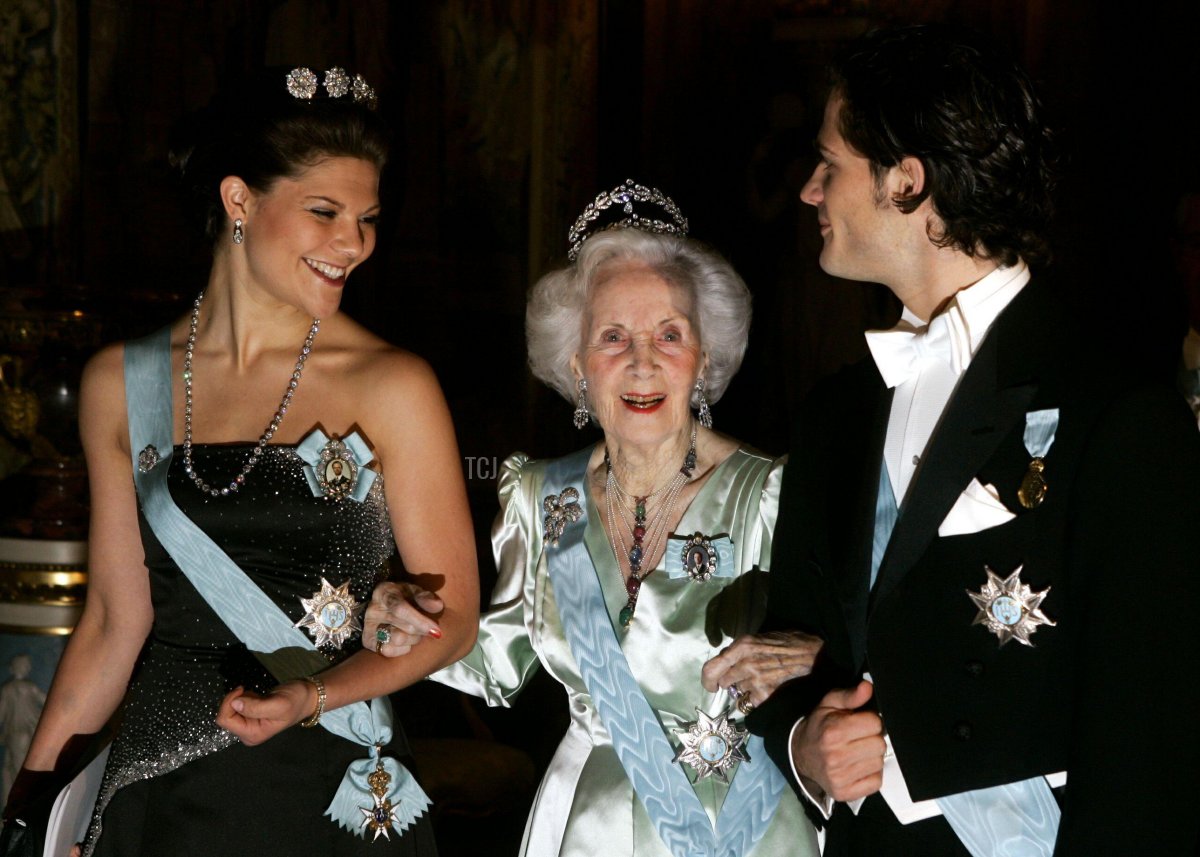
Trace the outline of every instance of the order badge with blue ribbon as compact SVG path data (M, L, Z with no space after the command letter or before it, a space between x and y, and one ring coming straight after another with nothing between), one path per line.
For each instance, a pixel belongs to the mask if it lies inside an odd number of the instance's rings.
M1027 471L1018 489L1018 500L1025 509L1036 509L1044 500L1048 490L1047 484L1043 474L1045 467L1044 459L1054 442L1059 420L1059 409L1053 408L1027 413L1023 439L1027 450L1032 457Z
M374 454L357 432L342 438L335 436L331 438L318 429L309 434L298 446L296 452L305 463L303 471L314 496L336 501L349 498L361 503L365 499L377 475L375 471L366 466L374 459Z

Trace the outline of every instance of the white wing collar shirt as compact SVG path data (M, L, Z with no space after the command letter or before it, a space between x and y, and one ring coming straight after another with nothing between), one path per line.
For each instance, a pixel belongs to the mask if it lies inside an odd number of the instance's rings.
M865 336L872 355L887 386L894 388L883 456L898 507L902 503L930 439L957 384L977 352L993 322L1031 278L1026 263L1019 261L1016 265L997 269L956 294L943 311L927 324L906 307L896 328L885 331L868 331Z

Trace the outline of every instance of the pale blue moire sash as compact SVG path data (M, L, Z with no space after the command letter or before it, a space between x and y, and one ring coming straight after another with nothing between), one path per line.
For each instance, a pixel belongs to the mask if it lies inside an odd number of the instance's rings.
M661 839L675 857L742 857L749 854L768 828L787 783L766 755L760 738L752 736L745 744L750 761L740 763L718 814L715 830L681 765L673 761L675 753L665 735L663 727L635 679L616 636L595 569L583 541L587 522L586 502L581 499L582 518L566 527L556 547L546 547L548 568L565 634L582 676L626 774ZM543 487L556 493L572 487L586 499L585 473L591 450L584 450L548 464Z
M149 336L126 344L124 358L125 385L134 480L144 515L163 547L215 613L280 682L320 672L329 665L310 640L265 593L261 591L220 547L179 509L170 494L166 476L173 451L170 328L164 328ZM392 714L389 699L380 696L369 704L358 702L325 712L319 724L332 733L372 750L372 756L352 762L325 813L347 830L362 834L363 810L373 805L373 796L366 778L375 770L380 748L392 739ZM382 757L385 768L392 778L388 796L397 806L395 826L401 833L429 807L429 800L408 770L395 759ZM139 454L149 446L157 450L158 462L144 472L138 465Z

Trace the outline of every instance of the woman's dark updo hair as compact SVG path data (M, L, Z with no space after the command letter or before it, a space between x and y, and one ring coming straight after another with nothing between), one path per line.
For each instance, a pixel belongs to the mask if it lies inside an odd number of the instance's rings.
M181 182L187 206L197 218L210 242L223 231L225 212L220 196L220 183L226 176L238 176L257 192L267 192L277 179L289 178L330 157L350 157L365 160L382 169L387 158L388 138L384 123L366 101L357 101L350 95L330 99L322 86L312 100L294 97L287 89L287 68L271 68L249 78L238 79L236 87L219 95L209 106L182 120L172 135L170 160Z

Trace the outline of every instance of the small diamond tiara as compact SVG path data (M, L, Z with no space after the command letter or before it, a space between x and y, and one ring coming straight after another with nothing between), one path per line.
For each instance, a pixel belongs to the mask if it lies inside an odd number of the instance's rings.
M369 109L374 110L377 105L376 93L367 83L360 73L351 78L342 67L334 67L325 72L323 85L328 98L337 99L350 95L355 103L362 103ZM311 101L319 94L318 75L306 67L297 67L286 74L286 89L295 98L306 101Z
M609 191L602 192L584 210L570 229L568 235L569 249L568 258L571 263L575 261L584 242L593 234L611 229L632 228L659 234L673 234L685 237L688 231L688 222L672 199L664 194L659 189L638 184L628 178L624 183ZM597 224L603 214L619 205L623 217L603 225ZM635 204L642 212L635 211Z

